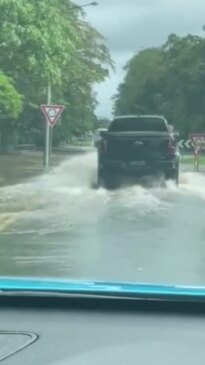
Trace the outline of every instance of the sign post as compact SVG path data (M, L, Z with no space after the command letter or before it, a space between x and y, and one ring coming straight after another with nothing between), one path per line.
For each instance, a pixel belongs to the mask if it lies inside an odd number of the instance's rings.
M48 121L45 126L45 138L44 155L44 167L47 168L48 168L49 164L49 158L50 152L49 148L50 134L50 129ZM48 86L47 95L47 104L50 105L51 103L51 86L49 82Z
M197 133L199 134L191 134L190 137L191 140L194 148L194 161L195 171L199 171L199 159L201 151L205 149L205 134L200 133L202 134Z
M46 124L45 139L45 143L44 162L44 167L46 168L50 167L49 166L50 146L51 128L53 128L59 119L64 109L64 106L60 105L53 105L49 103L45 105L41 105L41 109L45 117L47 123ZM49 87L48 90L48 101L51 99L50 94Z

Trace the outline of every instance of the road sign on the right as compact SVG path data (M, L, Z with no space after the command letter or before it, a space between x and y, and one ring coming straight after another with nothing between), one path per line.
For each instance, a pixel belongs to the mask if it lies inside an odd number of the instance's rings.
M190 138L192 141L194 149L194 155L195 159L194 160L195 170L198 171L199 171L199 158L200 154L204 149L205 151L205 133L195 133L190 135Z
M178 144L179 148L182 149L193 149L193 144L191 140L191 139L186 140L184 139L183 139L179 141Z
M192 141L194 148L196 147L200 147L199 146L204 149L205 147L205 133L194 133L196 134L192 134L191 133L190 138Z
M195 133L190 135L190 139L191 139L193 144L195 156L198 156L201 152L201 151L205 149L205 133Z
M62 105L41 105L41 109L45 117L47 122L48 122L51 127L54 127L57 122L59 119L64 109L64 106Z

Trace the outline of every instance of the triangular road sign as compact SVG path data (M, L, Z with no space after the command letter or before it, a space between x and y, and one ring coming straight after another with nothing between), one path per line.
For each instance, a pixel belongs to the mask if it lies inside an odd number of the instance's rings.
M195 154L196 155L198 155L201 151L205 149L205 134L203 133L198 133L194 134L191 134L190 137L191 140L194 148Z
M60 117L64 109L64 106L60 105L41 105L41 109L45 117L47 122L48 122L51 127L54 127L56 123Z

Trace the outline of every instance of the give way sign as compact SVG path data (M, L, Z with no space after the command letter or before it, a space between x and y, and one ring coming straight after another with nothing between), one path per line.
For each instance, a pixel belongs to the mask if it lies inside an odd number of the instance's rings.
M64 106L62 105L41 105L41 109L45 117L48 124L53 128L59 119L64 109Z
M198 154L200 151L205 149L205 134L203 133L197 133L199 134L195 133L197 134L191 134L190 136L190 140L191 138L194 147L195 153L196 154Z

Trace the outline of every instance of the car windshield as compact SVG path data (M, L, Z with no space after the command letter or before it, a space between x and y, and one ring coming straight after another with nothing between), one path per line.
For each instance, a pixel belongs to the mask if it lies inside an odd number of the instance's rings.
M168 130L167 125L164 120L156 117L132 117L128 118L124 117L125 118L117 118L113 120L108 131L113 132L133 131L140 132L146 131L149 132L165 132Z
M91 282L102 281L108 283L125 282L198 286L205 284L205 107L205 0L100 0L0 0L0 277L22 277L47 278Z

